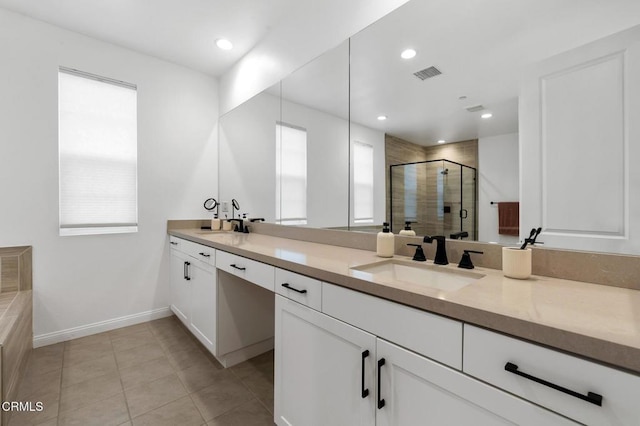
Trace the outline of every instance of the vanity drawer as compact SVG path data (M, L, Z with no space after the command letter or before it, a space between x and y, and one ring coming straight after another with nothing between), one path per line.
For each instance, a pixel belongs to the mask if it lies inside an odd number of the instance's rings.
M411 350L437 361L457 369L462 369L462 323L457 321L373 296L368 295L328 283L322 283L322 312Z
M217 255L217 260L216 264L217 268L244 279L269 290L274 292L274 283L275 267L268 265L230 253L218 250Z
M321 295L322 283L315 279L311 278L292 272L277 268L275 269L275 291L279 294L320 312L322 300Z
M170 245L173 250L176 250L186 254L194 258L202 261L212 266L215 266L215 249L190 241L172 236L170 236Z
M631 425L640 424L640 406L637 402L637 396L640 389L640 377L557 351L490 331L464 324L464 372L542 406L588 425ZM533 378L541 379L546 382L586 397L591 393L602 396L601 407L558 389L536 382ZM507 362L512 371L529 375L528 378L507 370ZM593 400L598 399L592 394Z

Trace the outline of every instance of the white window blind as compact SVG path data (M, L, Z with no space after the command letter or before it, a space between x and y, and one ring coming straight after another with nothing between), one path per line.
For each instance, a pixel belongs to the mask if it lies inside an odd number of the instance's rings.
M414 222L417 221L417 180L418 180L416 164L411 164L404 166L404 207L405 221L410 221Z
M374 191L373 182L374 177L373 164L373 146L362 142L354 141L353 150L353 180L354 202L354 223L373 223L374 200L373 195Z
M131 232L137 231L137 93L134 85L60 67L59 74L59 171L60 235L74 235Z
M289 225L301 225L307 223L307 133L304 129L281 123L276 123L276 219L277 223Z

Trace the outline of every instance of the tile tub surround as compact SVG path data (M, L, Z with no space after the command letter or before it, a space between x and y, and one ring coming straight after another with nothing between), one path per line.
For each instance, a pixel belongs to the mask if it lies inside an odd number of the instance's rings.
M423 286L400 282L379 282L357 278L350 268L380 261L373 251L310 242L255 233L209 232L198 229L171 229L169 234L335 284L518 337L638 373L640 373L640 330L639 326L640 291L622 288L534 275L530 280L516 280L504 277L500 270L478 267L473 271L486 275L472 284L457 291L441 291ZM442 267L457 270L456 263ZM310 234L325 232L320 230L308 230ZM288 232L295 233L296 228L289 228ZM409 261L409 257L395 256Z
M29 246L21 246L19 247L10 247L0 248L0 292L24 290L30 290L32 287L32 248Z
M10 425L151 425L155 426L172 425L215 426L235 424L260 426L273 425L273 352L269 352L226 370L222 368L190 334L174 316L36 349L32 351L28 364L27 373L19 388L19 400L24 401L42 401L46 407L42 412L18 413L11 416Z

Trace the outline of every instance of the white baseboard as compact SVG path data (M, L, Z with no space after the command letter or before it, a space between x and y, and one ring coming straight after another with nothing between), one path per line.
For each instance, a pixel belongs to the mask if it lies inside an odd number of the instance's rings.
M36 348L91 335L153 320L171 316L173 313L169 306L148 311L117 318L86 325L36 336L34 336L33 343L33 347Z

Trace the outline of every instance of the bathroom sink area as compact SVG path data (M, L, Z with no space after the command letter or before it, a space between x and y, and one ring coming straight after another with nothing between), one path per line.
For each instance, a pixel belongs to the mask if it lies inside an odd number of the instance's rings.
M447 267L437 265L421 263L396 259L392 259L383 261L359 266L351 268L354 277L362 279L389 283L398 282L403 282L446 291L455 291L465 287L471 284L485 275L479 273L462 270L451 269Z

